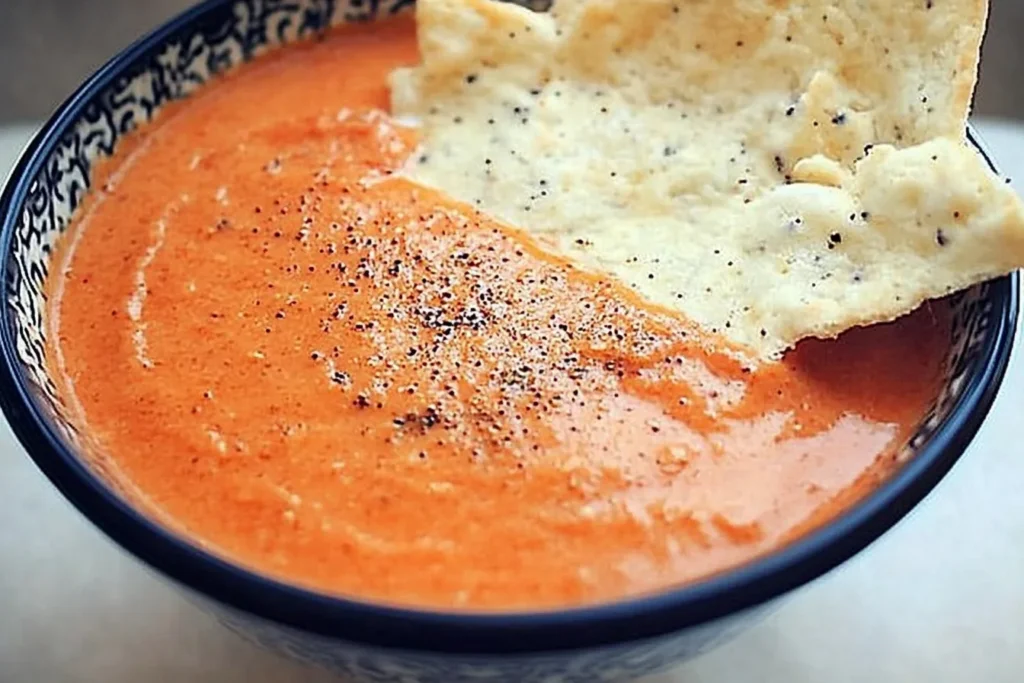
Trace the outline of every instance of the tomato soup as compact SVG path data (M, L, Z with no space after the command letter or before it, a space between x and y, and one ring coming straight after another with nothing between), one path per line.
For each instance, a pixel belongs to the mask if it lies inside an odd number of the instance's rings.
M491 609L543 608L615 599L705 577L761 555L833 516L868 491L895 466L896 455L937 390L950 331L947 306L936 302L895 323L856 330L834 342L805 342L779 363L752 365L735 349L670 312L649 305L624 286L551 254L516 230L400 177L401 166L416 152L416 133L388 118L387 72L417 59L411 20L338 30L322 40L280 50L219 79L136 134L101 171L102 179L59 251L51 284L51 363L88 430L148 505L197 542L258 571L326 592L407 605Z

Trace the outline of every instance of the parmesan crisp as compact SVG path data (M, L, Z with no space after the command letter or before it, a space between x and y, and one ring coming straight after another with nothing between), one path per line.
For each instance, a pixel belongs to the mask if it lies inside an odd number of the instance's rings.
M416 9L422 64L392 73L392 112L420 122L423 152L407 171L412 178L442 190L536 236L542 243L592 269L616 276L654 303L678 310L697 323L770 359L806 336L831 337L853 326L895 319L923 302L1024 266L1024 206L966 142L965 129L987 9L985 0L563 0L543 14L493 0L419 0Z

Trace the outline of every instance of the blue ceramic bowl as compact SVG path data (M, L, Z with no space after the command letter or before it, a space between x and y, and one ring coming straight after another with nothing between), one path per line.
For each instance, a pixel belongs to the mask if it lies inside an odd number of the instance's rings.
M25 151L0 200L3 304L0 308L0 404L21 442L42 471L86 517L124 548L212 610L229 627L264 646L363 680L454 683L465 680L570 682L626 679L664 669L711 647L748 623L780 596L836 567L885 532L930 491L965 449L987 413L1007 366L1018 309L1017 274L976 287L955 297L954 342L947 360L945 385L903 453L906 463L888 482L846 514L794 544L740 568L699 583L617 603L543 613L483 614L431 612L377 605L318 594L260 576L206 552L133 509L110 476L79 456L86 436L68 417L44 363L46 307L44 289L52 250L90 186L90 175L96 161L113 153L124 135L153 117L163 107L201 87L211 77L282 44L298 41L345 21L370 21L411 7L411 0L210 0L178 17L111 60L63 104Z

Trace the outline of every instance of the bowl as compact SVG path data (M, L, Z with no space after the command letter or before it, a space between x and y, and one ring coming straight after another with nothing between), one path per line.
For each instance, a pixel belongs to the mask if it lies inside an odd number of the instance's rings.
M820 529L771 554L715 577L651 595L580 608L530 613L464 613L405 609L320 594L259 575L211 554L132 507L112 476L81 456L85 436L70 419L45 366L46 318L45 289L52 249L88 191L94 163L112 154L126 134L156 115L166 105L189 95L213 76L280 45L306 39L342 22L369 21L411 8L411 0L210 0L184 13L131 46L90 77L55 113L25 150L0 199L3 304L0 308L0 406L33 461L76 508L109 537L249 640L302 661L328 667L357 680L454 683L471 680L568 682L629 679L664 669L707 650L753 622L787 592L817 578L864 548L898 521L931 490L959 458L986 416L1007 367L1018 310L1018 274L991 281L954 296L953 342L945 365L943 387L903 452L904 465L871 495ZM984 154L970 130L969 139Z

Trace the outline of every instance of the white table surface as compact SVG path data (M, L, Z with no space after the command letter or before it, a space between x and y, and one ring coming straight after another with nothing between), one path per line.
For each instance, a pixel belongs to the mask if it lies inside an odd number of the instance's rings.
M846 565L794 595L776 614L735 641L651 683L838 683L872 681L879 683L1010 683L1024 680L1024 456L1020 431L1024 404L1024 368L1017 353L996 404L970 450L939 488L898 527ZM5 422L0 425L0 683L181 683L325 683L337 679L267 655L236 639L108 541L63 500L29 461ZM1024 182L1024 128L988 121L979 126L1006 172ZM0 128L0 175L6 173L32 128Z

